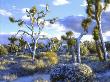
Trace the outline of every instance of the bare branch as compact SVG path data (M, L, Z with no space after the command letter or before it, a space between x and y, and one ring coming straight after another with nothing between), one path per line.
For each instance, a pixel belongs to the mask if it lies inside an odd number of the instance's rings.
M31 36L31 38L35 41L34 37L30 34L27 32L23 30L18 30L17 34L14 36L16 36L20 33L18 32L22 32L24 33L22 35L26 34L30 36Z

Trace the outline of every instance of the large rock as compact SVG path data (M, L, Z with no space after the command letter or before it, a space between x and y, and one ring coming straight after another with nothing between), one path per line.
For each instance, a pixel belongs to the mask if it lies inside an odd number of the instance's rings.
M93 82L93 73L91 68L85 64L80 64L77 63L73 64L62 64L57 66L53 69L51 70L50 74L50 78L52 82L60 82L58 81L63 82Z

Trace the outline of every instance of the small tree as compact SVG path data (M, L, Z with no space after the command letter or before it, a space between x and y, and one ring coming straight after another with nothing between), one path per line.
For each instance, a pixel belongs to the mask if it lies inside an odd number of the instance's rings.
M7 39L10 41L10 44L15 44L15 43L18 39L16 37L12 36Z
M61 36L62 39L67 42L68 47L68 51L70 55L72 55L73 62L76 62L75 51L75 45L76 41L74 37L73 36L73 32L72 31L68 31L67 33L66 31L66 36L64 35Z
M47 19L45 18L48 12L48 5L46 5L46 9L44 10L40 10L39 12L35 6L34 6L28 11L27 9L26 11L27 17L31 18L30 19L30 24L27 24L24 20L20 19L17 20L13 17L9 17L9 20L13 23L18 23L18 24L20 27L24 25L26 26L26 28L30 31L22 30L18 30L17 34L20 32L22 32L23 35L26 34L30 36L32 41L33 44L34 42L34 47L29 49L32 49L30 51L32 52L33 56L33 60L34 60L36 53L36 45L38 41L40 35L42 31L45 26L45 23L48 22L51 24L53 24L56 20L56 18L51 19ZM38 32L35 32L36 26L38 28ZM30 48L30 45L29 46Z
M19 47L21 51L25 50L27 45L27 43L22 37L20 38L19 39Z
M51 38L51 50L53 51L57 51L60 45L59 42L60 41L56 38L58 37L53 37L55 38Z
M14 43L19 40L14 36L12 36L7 39L10 41L10 46L9 44L8 50L9 52L13 52L17 54L16 52L19 50L18 46Z
M88 33L88 28L91 23L91 19L89 18L87 18L83 20L81 24L83 29L83 31L77 39L77 62L80 63L81 63L80 50L81 52L80 47L80 41L82 37Z

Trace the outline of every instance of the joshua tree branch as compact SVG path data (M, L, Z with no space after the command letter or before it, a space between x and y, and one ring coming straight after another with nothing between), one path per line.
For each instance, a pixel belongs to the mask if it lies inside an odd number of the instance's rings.
M26 34L30 36L31 36L31 38L35 41L34 37L30 34L27 32L23 30L18 30L17 34L14 36L16 36L20 33L18 32L23 32L23 35Z
M85 31L81 33L81 34L77 39L77 48L78 52L77 53L77 57L78 63L81 63L80 52L80 41L84 34L85 36L87 33L87 31Z

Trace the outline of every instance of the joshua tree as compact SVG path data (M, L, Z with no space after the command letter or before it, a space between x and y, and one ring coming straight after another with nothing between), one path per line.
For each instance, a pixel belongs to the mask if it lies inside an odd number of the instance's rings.
M73 36L73 32L72 31L68 31L67 33L66 31L66 35L67 36L63 35L60 37L67 42L68 47L68 51L70 55L72 55L73 62L76 62L75 51L75 47L74 47L76 42L75 38Z
M73 32L72 31L68 31L67 33L66 31L66 34L68 38L72 38L73 34Z
M16 37L12 36L7 39L10 41L10 45L8 51L10 52L17 52L19 50L17 45L15 43L18 39ZM17 54L18 53L16 53L16 54Z
M80 41L84 34L85 36L88 32L88 28L91 23L91 19L89 18L88 18L83 20L81 26L82 24L83 31L79 37L77 39L77 62L80 63L81 63L80 50Z
M15 43L18 39L16 37L12 36L7 39L9 40L11 44L15 44Z
M19 40L19 45L22 51L23 50L26 48L27 42L21 37Z
M52 51L57 51L59 47L59 39L58 41L57 37L53 37L55 38L51 38L51 45Z
M95 20L96 22L96 26L97 27L93 29L95 29L94 32L95 32L96 29L98 30L96 32L97 32L99 36L98 40L100 40L98 41L102 43L98 43L101 45L102 52L104 53L104 60L107 60L107 54L105 44L103 40L102 31L101 22L101 18L102 14L106 9L108 6L109 3L110 5L110 0L87 0L87 11L86 11L88 15L89 18L91 18L91 20ZM98 46L97 43L96 46ZM96 34L94 33L92 33L94 34Z
M46 5L46 9L44 10L40 10L39 12L35 6L33 6L30 10L26 10L27 16L28 17L30 18L30 24L27 24L24 20L20 19L17 20L13 17L9 17L9 20L13 23L18 23L19 27L20 26L26 25L24 26L30 31L22 30L18 30L17 34L20 32L22 32L23 35L26 34L30 36L32 40L32 44L33 42L34 44L33 50L32 48L30 48L33 55L33 61L35 59L36 51L36 45L38 41L40 34L45 26L45 23L48 22L52 24L56 21L56 18L51 19L47 19L45 18L48 12L48 5ZM35 32L35 29L38 29L38 32Z

